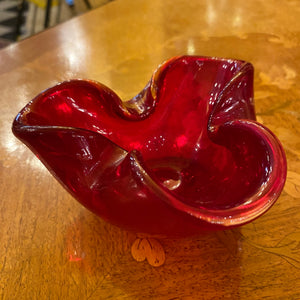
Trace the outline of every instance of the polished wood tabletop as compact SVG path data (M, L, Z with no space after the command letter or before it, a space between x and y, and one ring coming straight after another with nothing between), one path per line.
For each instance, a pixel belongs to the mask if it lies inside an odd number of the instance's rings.
M0 299L293 299L300 299L300 5L298 0L247 1L227 0L218 1L193 0L117 0L4 49L0 50L0 112L1 116L0 139ZM284 190L274 206L265 214L253 222L238 229L182 239L155 238L125 231L106 223L80 205L66 192L32 153L12 135L11 126L14 117L25 104L43 90L59 82L74 78L88 78L101 82L114 90L124 99L129 99L143 88L158 65L170 57L184 54L212 56L241 59L251 62L255 68L254 93L258 120L274 132L281 141L286 153L288 165L287 181Z

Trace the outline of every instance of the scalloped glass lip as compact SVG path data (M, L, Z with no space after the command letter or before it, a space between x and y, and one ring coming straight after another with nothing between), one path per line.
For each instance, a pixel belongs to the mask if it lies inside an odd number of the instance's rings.
M274 161L272 173L268 181L268 184L260 187L256 194L249 198L242 204L232 208L219 210L193 207L179 200L168 192L167 188L160 184L159 187L168 193L167 201L174 207L206 222L226 226L235 226L247 223L255 219L267 211L276 201L280 195L285 183L287 171L287 164L285 154L282 145L275 135L268 129L254 120L249 121L243 120L244 122L265 132L266 136L269 140L274 149L272 149L274 154ZM220 101L225 90L231 86L233 82L239 78L250 69L253 68L251 64L245 61L240 60L212 57L205 57L201 56L201 58L209 59L227 62L238 62L242 63L241 67L234 77L231 79L220 93L214 107L215 108ZM179 58L180 57L174 57L163 63L158 69L163 65ZM211 117L208 122L208 132L214 128L210 128ZM155 79L156 71L153 76Z
M210 223L228 227L241 225L250 222L263 214L276 202L284 186L287 172L287 166L284 151L280 143L271 131L256 122L249 122L243 121L254 127L260 127L260 130L263 130L269 139L272 140L272 145L277 149L274 149L275 155L277 159L274 159L273 170L267 184L261 186L257 193L251 197L250 197L242 204L232 208L219 210L215 209L197 208L189 205L181 201L171 194L167 188L155 180L151 174L151 170L147 171L147 167L142 164L134 153L133 155L141 176L143 176L147 186L154 190L160 197L163 200L173 207L194 217Z
M249 222L255 219L264 213L275 203L281 192L285 184L287 169L287 164L285 154L282 145L275 135L268 129L262 125L252 120L250 122L246 120L241 121L253 127L254 130L259 128L269 140L271 145L273 146L274 160L272 173L267 184L260 187L256 194L249 198L242 204L231 208L219 210L215 209L197 208L189 205L181 201L172 194L169 191L162 183L156 181L151 174L151 170L147 168L147 163L139 159L137 154L139 150L128 151L107 138L103 136L107 140L127 153L127 155L131 154L134 158L136 167L143 178L146 185L156 193L164 201L174 208L206 222L223 226L238 226ZM90 130L76 127L60 126L34 126L22 124L20 121L21 116L29 109L30 105L54 87L51 87L44 90L34 98L19 112L14 121L12 127L13 131L22 130L27 131L41 129L45 130L58 128L71 129L77 129L94 132ZM240 62L242 65L236 75L227 84L220 94L217 101L213 106L217 105L225 89L227 88L250 67L252 68L252 64L240 60L212 57L194 56L202 59L215 60L227 62ZM155 83L160 69L165 65L184 56L176 56L164 62L155 70L148 85L154 100L156 96L156 88ZM85 79L73 79L59 83L56 86L70 82L86 82L97 85L103 85L95 80ZM209 131L210 119L207 126Z
M245 224L257 218L267 211L277 200L284 186L287 172L287 166L284 151L280 143L277 139L269 130L261 126L260 124L251 122L251 126L255 126L263 128L266 132L270 139L275 139L275 149L277 156L274 161L272 173L267 183L267 184L261 186L254 196L248 198L244 203L235 207L221 210L215 210L203 208L195 208L180 201L174 197L170 198L172 205L178 209L186 212L195 217L207 221L205 222L226 226L232 226Z

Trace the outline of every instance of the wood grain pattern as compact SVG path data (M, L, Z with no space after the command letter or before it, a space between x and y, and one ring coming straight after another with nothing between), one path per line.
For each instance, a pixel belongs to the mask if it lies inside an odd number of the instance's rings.
M1 103L0 140L0 299L248 299L300 299L300 79L300 1L259 1L152 0L116 0L102 7L0 51L0 99ZM237 58L252 62L255 68L254 87L258 120L268 127L279 137L286 151L288 163L288 175L285 189L275 205L264 216L241 228L182 240L157 239L159 251L151 257L165 263L157 267L151 266L147 260L137 262L131 254L135 241L144 241L145 245L154 238L123 231L104 222L81 206L57 183L27 148L15 139L11 132L11 123L17 112L40 91L58 82L73 78L89 78L102 82L113 89L124 99L130 98L143 88L158 64L174 55L189 54Z

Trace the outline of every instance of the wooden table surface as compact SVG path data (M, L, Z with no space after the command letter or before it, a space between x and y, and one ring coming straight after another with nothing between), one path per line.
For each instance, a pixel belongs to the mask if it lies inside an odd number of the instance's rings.
M104 6L0 51L0 169L1 173L0 182L0 299L232 299L300 299L300 2L296 0L248 1L226 0L221 1L189 0L116 0ZM149 237L123 231L104 222L77 203L56 181L29 150L11 134L11 124L18 111L40 91L57 83L72 78L90 78L101 82L115 90L122 98L127 99L139 92L147 82L155 68L166 59L180 54L189 54L235 58L250 61L255 67L254 89L258 119L278 136L285 148L288 164L288 176L285 188L275 205L259 219L239 229L180 240L166 239L153 240ZM149 255L148 260L137 262L136 242L143 242L145 255ZM159 258L161 266L155 267L155 257ZM150 243L155 249L150 251Z

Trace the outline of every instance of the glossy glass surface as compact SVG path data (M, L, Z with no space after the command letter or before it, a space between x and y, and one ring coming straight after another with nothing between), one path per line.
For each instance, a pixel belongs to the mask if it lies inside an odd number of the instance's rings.
M253 66L247 62L203 57L184 56L170 59L158 68L143 91L131 100L123 102L113 91L101 84L93 81L75 80L64 82L41 93L28 104L17 116L13 124L13 133L33 151L51 172L80 203L106 220L121 227L139 232L169 235L191 235L206 230L222 229L247 223L264 213L277 199L284 185L286 174L286 162L283 150L278 140L267 128L256 122L253 99Z

